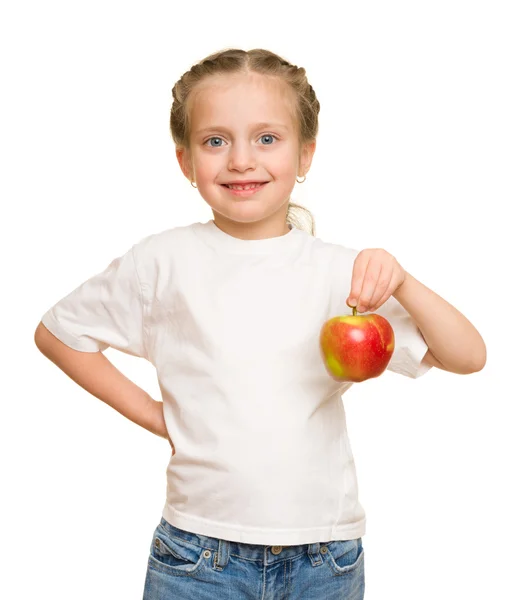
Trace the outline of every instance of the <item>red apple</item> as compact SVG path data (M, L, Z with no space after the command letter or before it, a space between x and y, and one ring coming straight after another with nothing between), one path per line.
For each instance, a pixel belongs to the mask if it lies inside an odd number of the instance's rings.
M377 377L384 372L391 359L394 349L394 332L389 322L382 315L375 314L359 315L354 307L353 314L333 317L324 323L320 333L320 344L323 361L330 375L337 381L352 382L360 382Z

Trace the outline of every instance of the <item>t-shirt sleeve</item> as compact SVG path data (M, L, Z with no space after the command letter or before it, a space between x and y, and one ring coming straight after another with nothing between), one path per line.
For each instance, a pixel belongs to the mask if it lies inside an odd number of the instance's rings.
M41 321L49 331L65 344L78 351L89 352L105 351L109 346L132 356L147 358L143 329L143 308L140 282L137 274L133 247L124 254L112 260L105 270L88 279L54 305L42 316Z
M433 366L423 362L428 347L418 327L406 309L392 296L375 312L388 320L393 329L395 338L395 349L386 370L415 379L425 374ZM338 245L334 265L334 281L335 305L337 314L352 314L352 310L346 304L351 288L351 281L354 262L359 251ZM365 312L361 315L368 315L372 313Z
M433 366L422 361L428 349L427 345L418 327L410 315L405 309L392 295L375 313L380 315L387 319L393 328L395 339L395 349L386 370L415 379L423 375Z

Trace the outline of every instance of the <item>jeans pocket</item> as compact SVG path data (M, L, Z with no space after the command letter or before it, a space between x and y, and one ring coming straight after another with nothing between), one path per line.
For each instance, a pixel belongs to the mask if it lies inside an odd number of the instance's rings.
M211 557L211 552L207 549L193 544L181 538L169 535L162 525L158 525L155 530L150 550L149 561L149 567L168 574L189 576L194 575L199 572L204 565L206 560Z
M325 554L326 560L336 575L349 573L357 569L364 562L364 550L361 538L349 540L336 540L326 545L327 551Z

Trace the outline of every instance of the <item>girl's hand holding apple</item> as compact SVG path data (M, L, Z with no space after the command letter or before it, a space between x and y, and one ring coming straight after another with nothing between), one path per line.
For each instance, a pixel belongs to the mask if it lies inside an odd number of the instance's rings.
M364 249L357 256L354 262L351 285L351 291L346 303L351 308L355 307L359 313L368 311L373 312L380 308L403 283L405 279L406 272L393 255L382 249Z
M343 315L331 318L323 326L320 333L320 345L323 361L329 373L335 380L345 382L361 382L381 375L389 363L394 350L394 332L389 322L379 314L359 315L358 312L375 311L386 302L405 280L406 272L392 255L381 249L366 249L359 253L354 262L350 295L345 303L353 309L353 315Z

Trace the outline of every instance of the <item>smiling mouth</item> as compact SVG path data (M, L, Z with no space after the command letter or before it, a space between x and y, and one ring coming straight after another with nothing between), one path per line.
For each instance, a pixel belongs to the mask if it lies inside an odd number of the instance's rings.
M226 188L236 190L240 191L253 189L261 187L267 183L269 182L258 182L260 183L248 184L244 185L228 184L221 184Z

